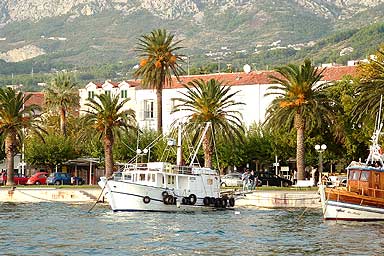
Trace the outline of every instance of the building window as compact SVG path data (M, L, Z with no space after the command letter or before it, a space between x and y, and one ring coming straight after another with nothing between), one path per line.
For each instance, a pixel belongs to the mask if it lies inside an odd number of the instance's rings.
M121 98L127 98L128 96L127 90L121 90Z
M153 119L154 117L154 101L152 100L145 100L144 103L144 119Z
M105 93L106 95L110 96L111 95L111 91L110 90L106 90Z
M95 94L94 95L94 91L88 91L88 97L89 99L93 99Z

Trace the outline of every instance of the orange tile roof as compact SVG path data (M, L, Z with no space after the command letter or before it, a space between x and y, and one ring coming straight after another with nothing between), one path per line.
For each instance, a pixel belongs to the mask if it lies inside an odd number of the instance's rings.
M216 79L222 81L228 85L233 86L242 85L265 84L270 84L271 82L269 78L270 75L278 75L277 72L268 70L269 71L253 71L248 74L244 72L232 73L216 73L214 74L200 75L180 76L180 82L174 76L172 79L172 86L168 81L163 88L165 89L182 88L182 84L186 84L191 81L195 79L202 79L206 81L212 79ZM348 75L357 76L357 70L356 66L336 66L334 67L327 67L324 71L322 80L326 81L330 81L341 80L343 76ZM127 80L126 82L133 86L137 86L137 89L143 89L140 84L140 80Z
M98 82L93 83L96 85L96 88L102 88L102 87L104 83Z
M106 81L114 87L118 87L120 83L121 82L108 81Z
M324 76L323 80L328 81L335 81L340 80L346 75L357 76L358 74L357 66L337 66L335 67L330 67L326 68L323 74Z
M44 93L42 92L25 92L25 95L33 95L25 102L25 106L29 106L34 104L39 106L42 107L44 103Z

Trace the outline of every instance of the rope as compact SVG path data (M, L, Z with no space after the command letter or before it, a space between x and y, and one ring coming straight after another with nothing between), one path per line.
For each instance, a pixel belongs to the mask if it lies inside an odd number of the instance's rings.
M106 180L105 184L101 192L93 206L88 210L88 212L89 214L96 205L98 203L101 196L102 195L105 188L108 182L108 180Z
M55 200L53 200L42 198L28 194L20 190L16 190L19 192L30 197L44 201L53 202L58 202Z
M306 211L307 211L308 207L306 207L302 213L298 218L301 219Z

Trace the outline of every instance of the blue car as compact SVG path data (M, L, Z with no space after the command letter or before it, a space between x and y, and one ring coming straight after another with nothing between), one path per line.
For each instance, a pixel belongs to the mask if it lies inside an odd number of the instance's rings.
M71 177L71 175L67 173L57 172L53 172L55 173L51 173L47 179L47 185L82 185L84 184L84 180L82 178L78 177Z

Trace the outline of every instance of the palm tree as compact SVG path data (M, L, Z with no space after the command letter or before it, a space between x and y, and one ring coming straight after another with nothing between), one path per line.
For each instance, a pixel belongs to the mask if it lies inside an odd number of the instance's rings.
M171 84L172 80L171 78L172 74L178 79L183 70L177 61L182 61L181 55L178 55L174 52L181 49L178 45L181 41L174 41L174 35L168 34L166 30L162 29L157 29L147 35L143 35L139 40L136 51L139 51L140 63L139 68L135 71L134 76L137 78L141 77L141 84L145 87L156 89L157 103L157 130L160 134L162 131L162 90L165 84L166 83Z
M60 116L60 130L62 135L66 136L67 130L67 115L69 110L78 107L79 103L79 94L76 88L76 84L70 74L66 72L61 72L56 75L51 82L44 91L45 95L45 104L47 108L55 113L59 110Z
M35 114L40 108L36 105L25 106L25 102L33 95L25 95L21 92L16 93L12 88L0 88L0 135L5 137L4 141L7 165L7 181L6 185L14 186L13 176L14 178L14 156L17 150L17 146L22 140L24 136L23 129L29 129L34 132L41 131L41 127L36 124Z
M266 127L274 130L284 128L291 130L294 126L296 130L296 151L298 179L304 180L305 160L304 132L307 128L309 130L315 127L319 127L322 121L330 125L335 123L335 113L338 106L337 102L326 95L325 91L330 85L325 83L319 83L323 76L324 69L320 69L312 65L310 60L306 59L302 65L290 64L286 66L276 68L275 71L279 74L270 76L271 81L274 85L270 86L266 95L273 95L278 96L273 101L267 110L267 115L265 123Z
M105 160L105 167L106 177L112 176L114 163L113 158L113 146L115 141L115 137L120 137L120 134L123 129L135 129L135 114L132 109L124 110L124 105L131 99L127 98L119 101L119 95L102 94L100 95L96 95L96 99L89 99L89 102L84 105L89 108L83 111L87 112L83 117L84 123L94 128L98 135L103 139Z
M380 100L381 95L384 95L384 46L382 46L380 50L377 51L374 58L370 58L368 63L363 63L358 66L359 75L359 82L356 88L355 93L357 96L356 102L352 110L352 114L357 121L361 119L373 119L376 115L379 108Z
M179 98L180 104L176 105L172 112L185 111L188 113L185 117L191 125L191 129L195 131L203 130L201 128L205 126L207 122L211 123L207 132L203 140L204 160L205 167L212 167L212 162L213 148L215 139L214 135L221 133L225 139L231 139L235 136L241 139L244 132L244 127L242 126L241 113L236 110L236 106L244 104L234 100L233 97L240 91L231 92L231 88L227 86L222 82L214 79L207 81L196 79L183 86L188 90L185 92L179 92L185 97Z

